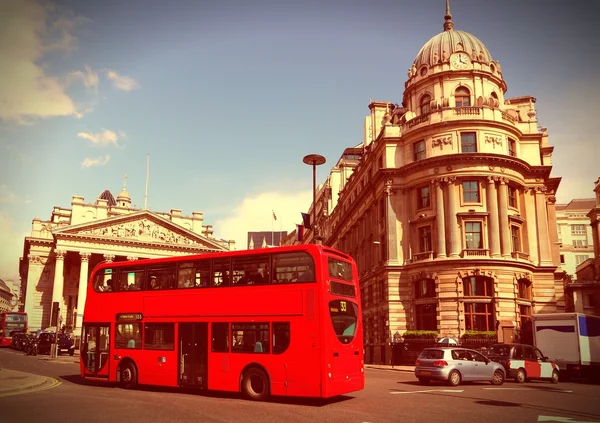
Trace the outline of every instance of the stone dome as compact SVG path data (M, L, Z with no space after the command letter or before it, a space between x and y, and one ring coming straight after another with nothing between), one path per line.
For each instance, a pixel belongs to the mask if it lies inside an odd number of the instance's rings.
M446 9L445 22L443 26L444 31L433 37L421 48L414 61L414 65L418 71L424 65L431 66L448 61L451 55L456 52L461 51L467 53L473 61L476 61L488 63L492 61L491 55L483 43L477 38L471 34L463 31L454 30L454 25L447 1Z
M126 199L130 200L131 199L129 194L127 190L124 188L123 188L118 195L117 200Z

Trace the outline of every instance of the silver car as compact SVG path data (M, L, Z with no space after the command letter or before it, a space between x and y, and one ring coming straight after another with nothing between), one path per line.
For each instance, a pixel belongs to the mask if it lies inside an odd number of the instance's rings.
M424 349L416 361L415 366L415 375L421 384L428 385L431 380L445 381L452 386L456 386L465 381L486 381L490 382L494 385L503 385L505 378L505 372L502 365L492 361L476 351L469 349L454 346L452 347L436 347Z

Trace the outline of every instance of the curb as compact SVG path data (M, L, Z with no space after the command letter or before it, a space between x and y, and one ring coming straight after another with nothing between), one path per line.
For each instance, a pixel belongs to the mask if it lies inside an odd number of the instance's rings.
M394 371L399 372L414 373L414 369L406 369L390 367L379 367L375 366L365 365L365 368L380 370Z
M47 389L59 385L60 383L58 380L50 377L44 377L43 381L26 386L17 388L0 391L0 398L7 396L15 395L21 393L26 393L31 390L43 387L44 385L48 384ZM25 390L27 392L21 392Z

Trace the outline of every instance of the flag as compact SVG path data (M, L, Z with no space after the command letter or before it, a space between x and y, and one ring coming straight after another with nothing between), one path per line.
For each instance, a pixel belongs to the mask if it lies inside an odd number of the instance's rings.
M301 212L302 217L304 226L304 228L308 230L312 229L311 221L310 216L308 213L303 213Z
M278 220L277 219L275 212L273 210L273 216L274 220Z
M298 224L296 224L296 241L301 243L303 242L304 234L304 225Z

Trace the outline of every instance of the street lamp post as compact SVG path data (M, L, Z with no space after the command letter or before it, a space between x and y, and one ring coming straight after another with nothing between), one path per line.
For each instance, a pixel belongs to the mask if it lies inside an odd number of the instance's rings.
M313 173L313 221L312 225L313 235L313 241L320 241L320 236L318 239L318 235L316 223L316 166L324 164L326 161L325 157L317 154L308 154L303 159L304 164L312 165Z

